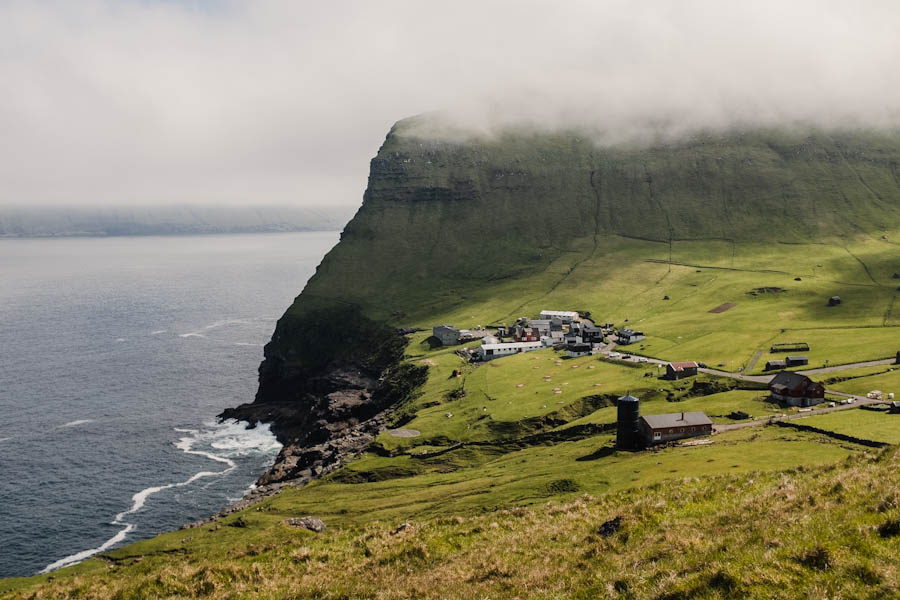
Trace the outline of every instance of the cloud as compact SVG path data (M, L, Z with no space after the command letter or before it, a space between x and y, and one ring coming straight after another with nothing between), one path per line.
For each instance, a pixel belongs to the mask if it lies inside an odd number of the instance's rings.
M484 132L507 126L583 127L614 140L657 129L676 132L688 129L803 121L821 125L896 126L900 119L896 65L900 63L900 5L895 2L763 1L748 3L691 0L665 1L474 2L432 3L393 0L322 3L285 1L7 0L0 4L0 75L5 84L0 100L0 204L178 203L352 205L360 202L369 163L392 122L414 114L440 109L453 125Z

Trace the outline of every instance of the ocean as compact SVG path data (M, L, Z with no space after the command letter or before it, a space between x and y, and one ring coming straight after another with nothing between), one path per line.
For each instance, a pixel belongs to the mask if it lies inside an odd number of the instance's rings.
M0 239L0 545L0 577L24 576L65 566L93 555L209 516L242 496L273 460L280 446L265 424L249 430L237 422L216 423L215 416L225 408L252 401L256 388L256 371L276 321L312 275L324 255L338 240L338 232L151 237Z

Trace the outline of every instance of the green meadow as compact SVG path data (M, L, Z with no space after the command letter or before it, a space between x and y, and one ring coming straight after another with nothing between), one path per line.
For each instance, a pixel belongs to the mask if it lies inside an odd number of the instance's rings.
M800 419L796 423L864 439L882 442L895 445L900 443L900 415L889 414L885 411L859 410L842 411Z

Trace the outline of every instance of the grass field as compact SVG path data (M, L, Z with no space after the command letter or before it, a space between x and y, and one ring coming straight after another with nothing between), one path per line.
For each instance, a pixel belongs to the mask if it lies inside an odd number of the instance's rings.
M318 535L282 525L283 518L305 514L308 507L297 501L303 492L284 494L255 509L226 519L215 526L166 534L110 553L106 560L91 560L51 576L0 582L0 597L101 599L116 598L427 598L579 598L614 597L641 599L686 598L782 597L786 589L792 597L887 598L900 594L900 573L894 558L900 548L900 516L893 476L898 465L896 449L879 455L858 453L837 465L815 466L808 464L788 472L742 469L726 475L696 477L677 472L690 464L705 471L703 457L685 458L693 449L650 456L672 471L671 478L599 496L584 492L595 484L582 472L552 482L556 498L526 496L527 504L485 514L460 501L432 519L418 492L402 506L366 515L365 522L354 523L340 513L351 493L339 491L329 529ZM726 460L768 462L768 453L753 459L744 453ZM640 476L650 465L643 462L621 472ZM380 489L398 504L405 489ZM328 484L320 483L311 492L325 495ZM437 497L444 489L438 484L429 492ZM316 509L334 502L330 495Z
M870 391L879 390L885 393L894 392L900 399L900 368L894 368L893 370L876 375L852 379L832 384L830 387L838 391L860 395L865 395ZM834 375L839 375L843 373L837 373Z
M858 409L814 416L798 420L797 423L864 439L883 442L890 444L900 444L900 415L893 415L883 411L875 411Z
M466 306L444 312L416 324L429 328L434 322L448 322L467 328L489 324L510 323L519 316L536 316L544 307L589 311L595 320L644 330L648 339L628 348L636 352L669 360L697 360L713 365L722 364L733 370L748 365L758 350L762 353L753 372L762 372L771 343L802 340L810 343L810 368L878 359L895 355L900 346L900 328L894 310L898 282L887 275L897 256L894 245L863 237L851 242L843 240L819 244L761 245L734 243L734 267L730 251L722 258L720 241L673 242L673 261L680 257L682 264L668 265L668 244L613 237L601 240L596 251L587 239L571 243L578 251L569 252L546 269L508 281L503 280L466 293ZM708 312L723 303L733 303L737 306L720 314ZM844 302L835 308L826 306L831 295L840 295ZM865 268L853 255L862 256L879 266Z

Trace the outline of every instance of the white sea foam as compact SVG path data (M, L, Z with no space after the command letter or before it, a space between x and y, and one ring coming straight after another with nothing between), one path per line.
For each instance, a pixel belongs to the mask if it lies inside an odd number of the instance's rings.
M126 340L126 338L117 338L115 341L118 343L125 342Z
M180 337L206 337L203 333L226 326L238 324L248 324L257 321L263 321L278 320L267 317L256 317L254 318L224 319L216 321L198 330L184 334L180 334Z
M8 441L14 438L10 437L3 437L5 438L0 438L0 443Z
M163 329L159 330L150 331L152 332L149 334L154 336L157 335L164 333L165 333L169 330Z
M75 420L56 427L59 428L75 427L81 425L93 422L95 421L92 419L82 419L78 420Z
M258 343L237 342L236 341L235 345L242 346L261 347L265 347L263 346L266 344Z
M135 529L135 524L124 521L127 516L137 512L143 508L149 496L168 489L186 486L202 478L223 476L237 468L237 464L231 459L241 456L275 454L281 447L267 425L258 425L252 429L247 429L242 423L232 420L219 423L208 423L205 430L176 428L176 432L190 434L176 441L174 445L185 453L204 457L228 466L220 471L200 471L184 481L146 488L133 495L131 507L117 514L110 524L123 527L115 535L96 548L85 550L63 558L45 567L40 573L45 573L78 563L117 544L125 539L129 533ZM195 445L202 445L221 451L216 453L195 449Z

